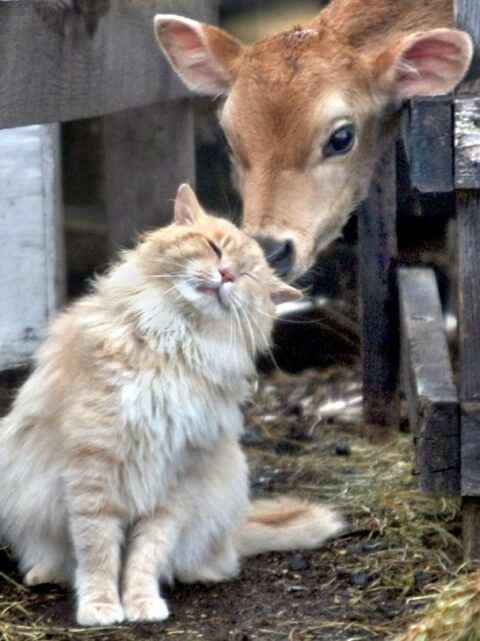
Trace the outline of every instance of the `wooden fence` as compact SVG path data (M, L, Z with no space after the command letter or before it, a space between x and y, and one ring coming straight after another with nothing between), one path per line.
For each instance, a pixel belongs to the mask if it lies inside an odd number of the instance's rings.
M416 448L416 468L423 492L437 496L461 496L464 522L464 550L467 558L480 558L480 56L480 5L477 0L457 0L457 24L472 35L476 46L476 54L469 75L454 96L413 100L405 111L402 124L403 141L410 163L411 184L419 194L454 192L456 205L459 341L458 370L455 374L451 361L437 283L431 270L424 268L398 268L396 232L396 192L395 149L390 148L381 162L371 189L371 195L361 213L359 227L363 314L363 353L365 421L376 438L387 435L398 423L400 371Z
M159 218L159 209L168 206L180 181L194 181L194 144L193 117L188 92L171 71L159 50L153 34L153 17L157 12L177 13L200 20L216 22L218 0L121 0L86 3L89 8L85 13L44 11L47 4L32 0L0 0L0 239L0 371L26 364L37 346L46 325L63 298L65 271L63 263L61 182L58 123L93 116L103 116L105 200L110 245L123 244L134 230L152 226Z

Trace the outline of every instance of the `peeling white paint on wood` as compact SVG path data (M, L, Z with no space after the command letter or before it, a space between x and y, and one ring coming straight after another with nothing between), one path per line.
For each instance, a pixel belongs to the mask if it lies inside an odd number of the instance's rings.
M27 127L0 131L0 370L21 365L29 361L63 295L63 245L60 224L61 216L59 148L59 125L35 125Z

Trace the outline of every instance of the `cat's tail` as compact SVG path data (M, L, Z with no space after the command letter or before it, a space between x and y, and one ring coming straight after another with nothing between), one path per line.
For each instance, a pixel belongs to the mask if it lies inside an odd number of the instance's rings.
M345 523L338 513L326 506L318 503L311 503L300 499L288 497L281 497L274 499L256 500L251 503L245 518L236 535L236 548L240 556L250 556L271 551L286 551L298 549L310 549L318 547L328 539L342 531L345 527Z

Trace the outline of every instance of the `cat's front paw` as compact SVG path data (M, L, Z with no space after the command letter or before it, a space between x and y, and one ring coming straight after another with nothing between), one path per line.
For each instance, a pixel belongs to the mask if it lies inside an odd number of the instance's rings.
M125 616L121 604L115 602L97 601L93 600L82 602L78 606L76 619L78 624L84 626L106 626L124 622Z
M124 599L124 608L126 620L133 622L136 621L164 621L169 615L169 610L167 604L164 599L158 596L152 597L136 596L134 597Z

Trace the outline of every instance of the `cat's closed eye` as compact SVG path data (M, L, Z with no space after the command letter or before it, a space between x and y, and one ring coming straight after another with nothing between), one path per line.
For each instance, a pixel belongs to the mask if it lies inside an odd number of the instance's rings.
M207 239L208 244L220 260L222 257L222 252L218 245L209 239Z

